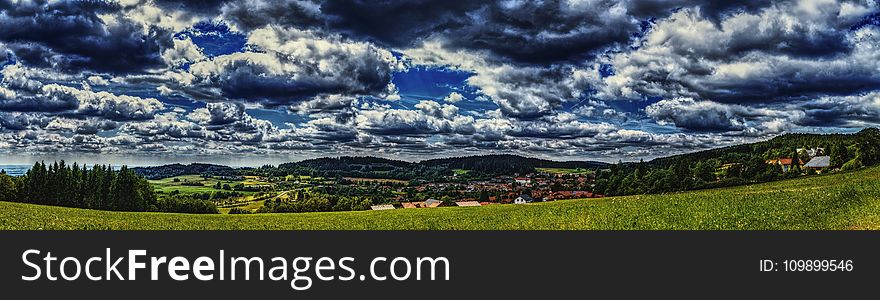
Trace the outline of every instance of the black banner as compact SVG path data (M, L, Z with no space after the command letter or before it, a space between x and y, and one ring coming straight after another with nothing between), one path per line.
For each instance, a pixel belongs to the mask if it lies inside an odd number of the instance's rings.
M699 231L627 232L461 231L319 231L209 231L19 232L0 232L3 291L36 299L63 297L98 299L183 298L192 297L226 299L265 296L274 298L335 299L358 297L369 299L504 299L555 299L559 298L689 296L705 299L733 295L762 298L769 296L791 298L797 295L828 296L838 299L861 292L873 292L880 277L880 232L845 232L709 232ZM301 291L292 287L293 266L287 265L287 280L270 280L269 268L292 262L297 258L311 258L306 269L305 259L299 259L298 285L311 284ZM260 272L255 261L245 281L244 261L237 262L238 271L229 271L231 257L261 258L265 269ZM135 271L135 280L128 280L129 250L145 250L135 260L145 265ZM193 267L199 257L205 257L200 263L203 268L211 261L213 271L202 272L202 279L196 278ZM169 274L169 261L177 256L178 276L188 275L186 280L174 280ZM442 258L447 261L422 262L420 280L413 279L420 258ZM151 258L165 257L165 262L156 266L156 280L152 280ZM107 251L111 261L123 258L107 277ZM88 272L101 280L87 279L83 265L96 256ZM323 281L316 272L321 256L322 277L334 279ZM48 253L55 258L48 269L44 259ZM218 270L222 260L226 271L222 281ZM38 267L41 276L31 282L22 277L35 277ZM59 265L69 257L62 275ZM394 278L408 273L409 278L399 281ZM47 270L56 280L47 279ZM274 275L280 276L282 269L276 269Z

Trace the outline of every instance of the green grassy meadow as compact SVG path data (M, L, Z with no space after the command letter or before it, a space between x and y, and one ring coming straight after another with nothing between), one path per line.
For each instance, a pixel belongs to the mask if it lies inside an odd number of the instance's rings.
M456 207L425 209L401 209L382 211L233 215L200 215L161 213L134 213L112 212L0 202L0 229L75 229L188 230L335 229L350 230L373 229L418 230L567 229L608 229L612 230L647 229L703 230L720 229L880 229L880 166L855 172L815 176L747 186L657 195L645 195L562 201L521 205L492 205L481 207Z
M247 178L243 181L221 180L213 178L203 178L198 175L182 175L180 176L148 181L155 187L156 192L169 193L176 190L182 194L195 193L210 193L218 190L213 187L218 181L222 184L229 184L231 185L239 183L246 185L269 184L252 178ZM193 186L183 185L184 180L188 182L196 182L202 184L202 186ZM246 194L252 193L245 191L240 192ZM180 180L175 183L174 179Z
M589 169L584 169L580 168L576 169L568 168L536 168L536 171L541 172L543 172L551 174L590 174L594 172L593 170Z

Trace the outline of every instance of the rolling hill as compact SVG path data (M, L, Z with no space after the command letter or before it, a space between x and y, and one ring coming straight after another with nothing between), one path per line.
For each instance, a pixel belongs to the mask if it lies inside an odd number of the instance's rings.
M188 214L111 212L4 202L0 202L0 229L41 229L220 230L273 229L282 230L298 229L387 230L435 230L440 229L463 230L524 229L556 230L563 229L644 229L719 230L739 229L748 230L781 229L791 230L814 229L826 230L849 229L880 229L880 166L851 172L806 177L746 186L654 195L644 195L561 201L523 205L494 205L479 207L420 209L400 209L385 211L235 215L192 215Z
M131 169L139 175L143 176L148 179L160 179L183 175L195 175L208 174L218 176L230 176L236 174L236 170L228 166L210 164L198 163L194 163L186 165L177 163L159 166L145 167L135 167Z

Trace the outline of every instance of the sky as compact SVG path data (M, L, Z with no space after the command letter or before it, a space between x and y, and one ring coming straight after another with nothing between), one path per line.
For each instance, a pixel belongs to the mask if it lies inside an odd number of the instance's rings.
M210 162L237 165L262 165L326 156L369 155L413 161L439 157L507 153L558 160L633 161L757 141L792 132L853 132L880 124L880 4L874 0L751 1L629 0L489 1L220 0L0 1L0 164L30 163L36 159L140 165L180 162Z

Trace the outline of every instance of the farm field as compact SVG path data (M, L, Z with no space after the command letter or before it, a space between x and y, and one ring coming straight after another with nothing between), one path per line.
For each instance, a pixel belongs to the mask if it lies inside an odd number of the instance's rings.
M551 174L590 174L594 172L594 170L589 169L585 169L557 168L536 168L536 171L541 172L543 172Z
M258 209L263 206L263 203L267 200L259 200L255 201L239 201L242 202L232 205L226 205L218 207L218 211L223 214L227 214L234 207L238 207L238 208L250 211L254 211Z
M255 178L247 178L243 181L223 180L212 178L204 178L198 175L184 175L156 180L149 180L157 192L166 193L170 193L176 190L182 194L195 193L210 193L218 190L213 187L217 182L221 182L221 184L234 184L241 183L245 185L250 185L267 184ZM192 183L198 183L203 186L184 185L185 182ZM246 194L252 193L245 191L241 191L241 193Z
M656 195L644 195L561 201L520 205L495 205L480 207L456 207L425 209L399 209L384 211L233 215L200 215L161 213L134 213L112 212L0 202L0 230L34 229L223 230L269 229L421 230L564 229L605 229L694 230L733 229L755 230L772 229L880 229L880 166L848 173L814 176L747 186Z
M371 178L345 177L345 179L346 179L353 182L374 182L378 183L399 184L406 184L408 181L405 180L393 179Z

